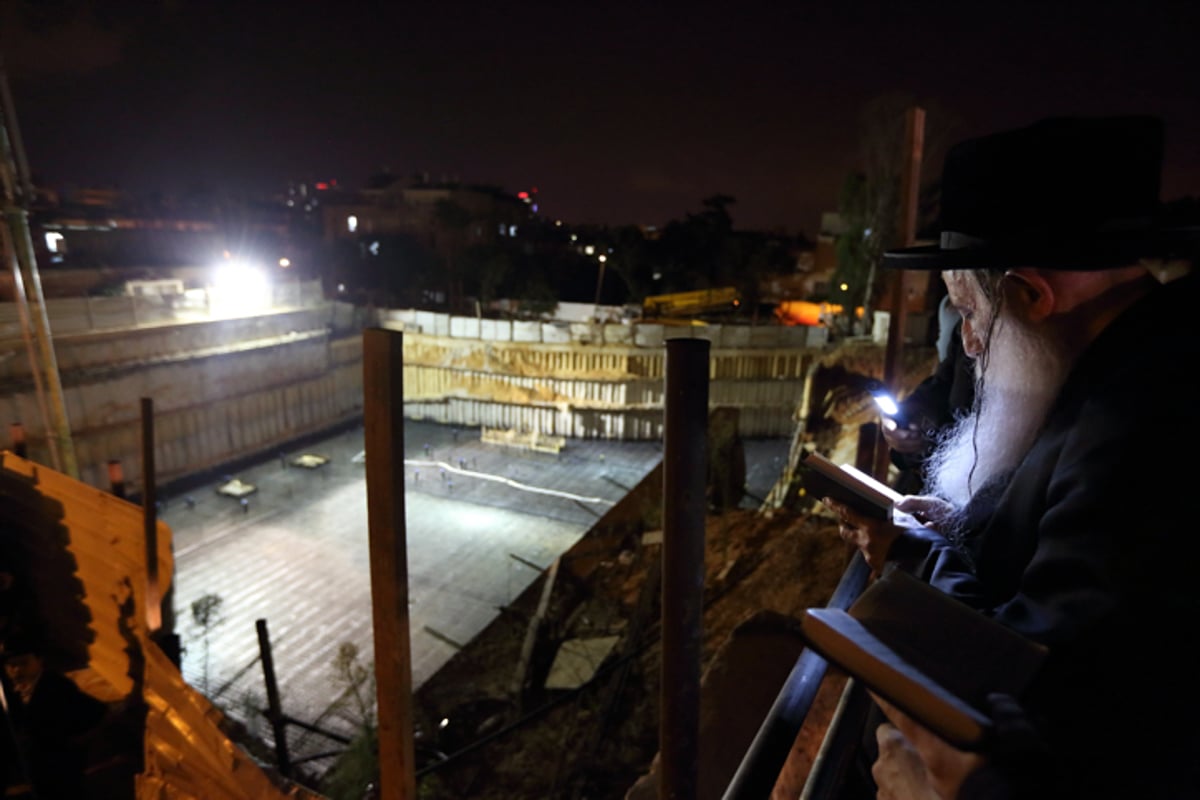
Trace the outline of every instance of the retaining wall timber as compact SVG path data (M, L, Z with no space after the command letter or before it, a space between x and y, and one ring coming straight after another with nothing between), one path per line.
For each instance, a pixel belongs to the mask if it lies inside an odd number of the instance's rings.
M306 304L254 317L83 329L79 303L49 303L55 348L81 480L108 489L107 461L120 460L129 492L141 491L141 397L154 403L157 477L160 485L191 476L357 419L362 414L362 328L377 321L371 312L344 304L303 299ZM550 436L654 440L661 438L666 339L680 335L711 340L709 405L739 409L739 433L745 437L790 437L809 367L824 352L824 329L716 326L683 327L648 324L485 320L416 311L382 313L384 327L404 330L405 413L408 417L461 426L508 429ZM26 428L31 459L51 464L25 342L4 337L0 323L0 423L20 421ZM0 321L16 314L0 305ZM93 303L88 319L97 319Z
M791 436L795 412L809 368L825 347L825 329L771 326L671 326L643 322L581 323L515 321L509 326L467 323L463 318L413 311L388 311L381 314L382 326L404 331L404 379L406 416L445 424L492 427L579 438L656 439L661 437L666 340L677 336L710 340L710 405L739 409L739 433L746 437Z

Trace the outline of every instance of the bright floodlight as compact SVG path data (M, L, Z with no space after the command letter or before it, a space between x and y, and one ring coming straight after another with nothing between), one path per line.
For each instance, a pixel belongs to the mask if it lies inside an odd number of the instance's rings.
M251 314L266 310L271 304L271 286L264 271L252 265L236 260L221 261L214 270L214 280L212 290L214 311L218 314L232 316Z

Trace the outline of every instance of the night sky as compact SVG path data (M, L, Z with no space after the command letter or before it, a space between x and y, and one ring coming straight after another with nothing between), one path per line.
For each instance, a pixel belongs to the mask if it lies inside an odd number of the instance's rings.
M816 233L821 212L835 208L844 176L856 166L861 111L878 97L905 96L928 109L931 132L952 141L1060 114L1155 113L1166 119L1168 136L1163 199L1200 193L1200 3L1192 2L802 2L580 3L344 2L0 0L0 37L29 161L40 183L52 186L93 185L172 192L209 188L259 193L280 192L290 179L329 180L354 189L377 169L500 186L512 192L537 186L542 214L572 223L661 224L699 210L702 198L719 193L737 198L732 210L736 227Z

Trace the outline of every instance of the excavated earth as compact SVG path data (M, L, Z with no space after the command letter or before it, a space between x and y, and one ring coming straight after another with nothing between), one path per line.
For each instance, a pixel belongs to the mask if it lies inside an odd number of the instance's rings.
M627 517L590 531L562 560L555 576L544 575L419 690L415 699L419 795L430 800L616 799L657 800L656 755L660 747L661 659L660 633L661 479L654 472L629 499ZM802 649L793 626L802 609L826 604L852 556L836 534L836 523L813 500L793 491L776 496L768 511L740 508L707 515L705 534L705 580L700 667L698 798L720 798ZM866 390L867 382L882 377L882 349L867 345L842 348L824 360L798 416L805 421L778 487L796 487L791 477L801 447L818 449L840 461L853 460L862 423L876 419ZM824 682L776 786L776 797L798 797L843 687L845 678L832 671ZM552 662L564 641L604 637L615 644L607 654L594 657L586 680L574 688L546 688ZM921 351L901 367L906 392L933 368L930 353Z
M519 698L510 691L529 623L541 597L544 577L419 691L416 704L422 798L623 798L650 769L658 748L661 657L655 575L660 567L660 544L639 544L615 551L611 559L588 558L586 538L580 545L588 574L559 574L530 672L536 678ZM709 516L705 534L706 597L703 618L701 726L702 783L707 783L706 796L719 797L801 648L789 621L807 607L826 604L851 555L836 534L836 523L817 513L784 511L767 516L748 509ZM553 645L568 638L620 635L620 642L589 682L574 690L540 688ZM837 687L825 694L797 748L811 760ZM651 777L638 788L635 797L656 797ZM749 684L724 675L751 676Z

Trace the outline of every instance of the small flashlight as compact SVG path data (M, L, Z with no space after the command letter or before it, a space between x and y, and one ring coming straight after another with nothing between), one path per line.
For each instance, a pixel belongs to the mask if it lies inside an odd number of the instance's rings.
M876 381L871 384L870 393L884 418L883 423L888 430L894 430L907 424L901 413L899 406L894 397L882 383Z

